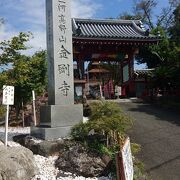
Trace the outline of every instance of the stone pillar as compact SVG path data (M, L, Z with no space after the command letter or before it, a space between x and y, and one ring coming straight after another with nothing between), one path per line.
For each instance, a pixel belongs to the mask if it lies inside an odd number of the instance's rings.
M46 0L46 12L47 34L47 42L48 64L48 106L42 106L40 110L40 127L31 127L31 134L38 137L45 139L54 139L68 136L70 132L70 128L79 122L83 119L83 111L82 104L74 105L74 88L73 63L72 40L72 29L71 25L70 4L70 0Z

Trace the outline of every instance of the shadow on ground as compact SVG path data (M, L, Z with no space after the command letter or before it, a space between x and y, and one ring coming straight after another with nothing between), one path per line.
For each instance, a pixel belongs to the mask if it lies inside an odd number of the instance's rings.
M138 155L138 158L144 162L146 171L151 176L153 180L180 180L180 170L179 172L180 166L180 114L170 108L163 108L158 106L154 104L150 104L137 102L131 102L129 103L120 103L120 106L124 112L128 114L133 120L134 124L131 130L128 132L132 141L137 143L141 145L141 151Z
M142 112L147 114L152 115L156 117L156 120L167 121L175 124L179 126L180 126L180 116L179 112L176 111L170 108L167 108L161 107L155 104L149 104L141 102L134 102L132 103L136 105L133 107L131 107L127 109L128 111L137 112Z

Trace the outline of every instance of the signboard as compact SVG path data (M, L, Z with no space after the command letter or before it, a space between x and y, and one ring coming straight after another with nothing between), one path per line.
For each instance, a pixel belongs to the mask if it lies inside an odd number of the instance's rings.
M35 91L33 89L32 94L33 101L35 101Z
M82 90L83 92L82 86L77 86L76 85L75 90L77 96L82 96Z
M34 122L35 127L37 123L36 122L36 114L35 101L35 91L33 89L32 93L33 103L33 107L34 121Z
M2 104L5 105L14 105L14 86L8 86L4 85L3 88L3 99Z
M124 145L121 151L122 155L122 159L124 172L125 180L133 180L133 172L134 174L133 166L132 157L130 144L130 140L128 137L125 141Z
M123 68L123 82L125 82L129 80L129 66L127 65L126 64Z
M7 146L8 138L8 125L9 109L9 105L13 105L14 103L14 86L8 86L4 85L3 88L3 99L2 104L7 106L6 113L5 128L5 146Z

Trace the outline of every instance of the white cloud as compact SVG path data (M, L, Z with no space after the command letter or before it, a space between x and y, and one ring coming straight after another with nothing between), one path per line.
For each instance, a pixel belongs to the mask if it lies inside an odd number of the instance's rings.
M98 4L94 2L91 1L93 0L73 0L72 3L72 17L81 18L92 18L102 6L100 5L102 4Z
M16 16L16 22L27 23L32 23L32 25L36 24L41 25L45 25L45 1L39 0L33 0L29 1L25 0L6 0L6 2L2 5L4 9L7 9L9 14L12 14Z
M0 41L7 40L14 36L18 34L18 30L17 32L10 24L1 24L0 29ZM12 29L11 30L11 31L8 30Z
M7 0L3 2L1 4L6 11L6 15L8 11L8 13L12 16L16 16L14 17L13 17L16 23L17 24L13 26L10 20L7 19L7 22L1 27L0 28L0 40L9 39L13 36L18 34L19 30L25 32L30 31L32 32L34 37L28 44L34 48L30 50L26 53L30 54L34 52L35 51L42 49L46 49L46 37L45 16L45 0ZM72 17L81 18L90 18L94 17L96 13L101 7L101 5L96 3L95 1L89 0L72 0L71 4L72 6L71 10L72 9L71 13ZM6 21L6 16L5 19Z
M29 46L30 48L24 52L21 53L28 55L32 55L34 52L39 51L46 49L46 33L43 31L37 31L33 33L33 38L31 39L30 40L27 44L28 48Z

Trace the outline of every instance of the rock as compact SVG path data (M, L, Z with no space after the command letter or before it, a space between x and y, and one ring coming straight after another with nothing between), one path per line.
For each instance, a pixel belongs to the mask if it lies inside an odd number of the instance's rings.
M17 147L10 147L0 146L0 180L29 180L34 176L36 175L37 171L34 159L33 154L30 150L25 148L21 146Z
M14 141L19 143L29 149L35 154L39 154L39 155L47 157L53 155L60 154L58 153L64 149L64 140L61 139L53 141L40 140L35 138L31 136L18 135L20 136L15 136L13 139Z
M109 172L109 168L107 168L111 163L111 159L105 158L100 157L97 153L92 152L88 152L88 150L80 144L75 144L68 149L64 150L64 151L59 157L56 161L55 166L59 168L59 170L61 170L67 172L71 172L71 173L79 176L90 177L97 177L107 175Z
M58 169L63 171L65 172L69 172L78 176L90 177L94 177L107 176L109 173L111 169L109 167L112 163L111 159L107 156L105 156L101 157L100 155L95 152L91 152L89 151L83 146L79 143L69 140L62 139L53 141L40 140L33 138L35 137L28 136L24 137L22 136L18 136L13 139L17 141L15 142L20 142L26 147L30 149L34 154L38 154L46 157L54 155L58 155L59 157L56 161L55 165ZM100 137L96 135L91 135L89 139L90 142L94 142L94 140L98 138L102 139L102 141L104 141L104 137Z
M36 154L37 154L47 157L53 155L59 154L59 153L64 147L64 143L61 141L44 141L40 142L36 147L35 143L33 147L32 145L30 149L32 149L33 151L33 149L37 151Z
M14 141L22 145L23 147L25 144L25 138L28 137L28 134L19 134L21 135L17 135L13 137L13 141Z

